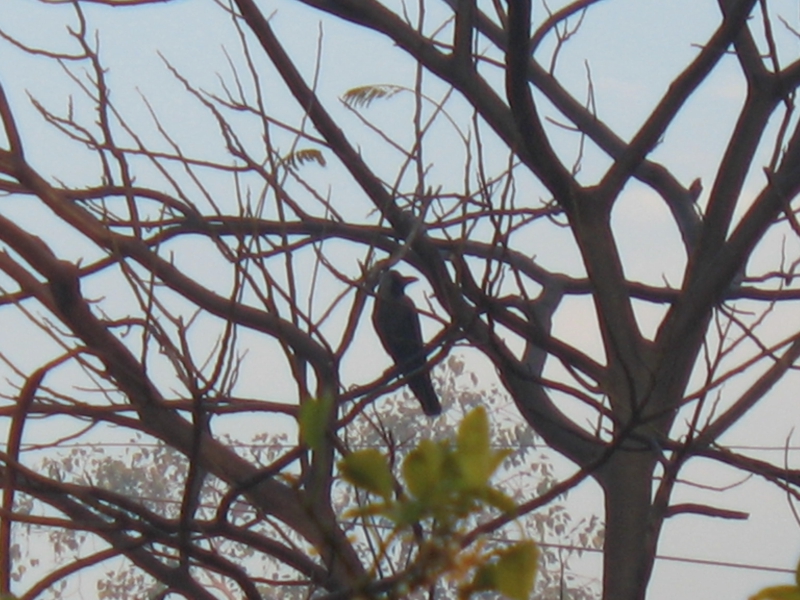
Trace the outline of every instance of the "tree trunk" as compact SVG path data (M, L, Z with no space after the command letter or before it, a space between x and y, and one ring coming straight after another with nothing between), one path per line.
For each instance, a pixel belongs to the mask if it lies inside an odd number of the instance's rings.
M604 550L604 600L643 600L646 595L647 584L654 564L656 541L654 534L660 527L661 517L653 515L652 504L653 473L657 460L651 451L644 449L637 451L618 450L598 475L598 479L604 491L606 522Z

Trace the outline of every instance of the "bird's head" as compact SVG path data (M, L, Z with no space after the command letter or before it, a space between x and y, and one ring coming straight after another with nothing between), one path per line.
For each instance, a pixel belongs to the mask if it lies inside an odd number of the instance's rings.
M417 278L412 276L405 276L394 270L389 270L382 275L380 285L381 288L388 287L389 293L392 296L401 296L404 292L406 286L411 283L417 281Z

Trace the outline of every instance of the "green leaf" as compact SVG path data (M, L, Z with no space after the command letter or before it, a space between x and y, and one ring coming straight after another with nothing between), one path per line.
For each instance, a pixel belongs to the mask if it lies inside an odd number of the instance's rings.
M774 586L776 587L765 588L755 595L750 597L749 600L800 600L800 588L796 586Z
M400 528L418 525L425 516L425 506L419 500L411 500L407 498L397 502L394 502L388 510L384 510L383 514L392 521Z
M517 510L517 505L514 500L499 490L492 488L487 488L482 498L491 506L505 513L513 513Z
M522 541L507 549L500 552L495 570L497 591L513 600L527 600L531 594L537 570L539 553L538 548L533 541Z
M403 463L402 468L403 477L410 494L419 499L430 499L442 481L443 473L443 466L445 459L445 449L440 445L428 439L421 441L418 447L409 453Z
M484 487L498 463L490 447L490 436L488 418L484 407L479 406L466 415L459 428L457 439L457 450L456 459L466 488L472 489Z
M321 400L313 399L309 399L301 404L298 418L301 441L313 450L318 450L323 446L328 417L333 403L329 397Z
M376 449L365 449L348 454L339 463L339 467L345 480L355 486L366 490L387 500L391 498L393 487L393 479L389 465L385 457Z
M462 589L462 593L459 597L468 597L473 592L490 591L497 590L498 586L498 576L496 567L496 563L487 563L479 566L471 583Z

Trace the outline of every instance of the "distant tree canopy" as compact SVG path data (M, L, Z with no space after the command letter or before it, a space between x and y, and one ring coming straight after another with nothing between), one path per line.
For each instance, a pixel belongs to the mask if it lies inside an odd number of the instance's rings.
M756 474L797 498L800 473L778 459L774 463L726 446L732 427L747 424L767 396L793 415L789 393L800 351L800 325L792 311L799 296L800 226L794 206L800 186L800 136L794 98L800 79L797 15L781 14L777 1L733 0L648 8L659 17L618 1L532 2L305 0L268 6L247 0L184 3L161 0L78 0L28 5L1 21L0 110L4 136L0 158L0 251L4 420L0 592L29 598L110 559L124 557L133 568L119 589L145 589L155 579L164 598L262 597L271 585L328 598L351 598L366 580L390 594L433 530L419 526L403 552L373 573L382 530L343 511L337 461L368 440L391 458L398 435L384 424L386 397L406 384L379 344L370 320L379 275L389 267L420 279L408 289L421 313L428 369L465 352L468 372L492 369L509 404L495 409L494 442L522 447L534 434L575 466L572 475L537 487L538 454L518 452L514 468L535 477L514 491L531 538L559 496L588 479L599 484L603 497L603 599L645 599L666 519L685 512L734 519L747 515L698 502L674 501L688 463L700 457L737 473ZM88 553L42 575L24 574L34 549L18 547L16 533L34 525ZM68 449L114 439L157 445L117 464ZM301 406L330 401L318 444L306 445L296 434ZM452 428L460 416L438 382L446 416L415 421L413 434ZM147 496L142 473L170 489L172 507ZM278 443L262 453L237 446L253 430ZM505 518L475 524L475 533L511 536ZM588 548L598 539L599 524L584 521L579 529ZM393 410L417 416L420 406L408 396ZM607 42L624 43L624 53L608 61ZM633 64L654 78L638 88ZM472 403L493 406L488 392ZM279 566L264 574L262 559ZM792 424L779 422L779 439Z

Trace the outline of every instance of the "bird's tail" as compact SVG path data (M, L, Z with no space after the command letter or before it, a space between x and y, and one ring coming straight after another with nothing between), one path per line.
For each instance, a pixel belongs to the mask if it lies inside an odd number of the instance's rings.
M441 405L432 385L427 373L419 373L421 374L411 376L408 381L408 385L422 406L423 412L428 416L438 416L442 411Z

